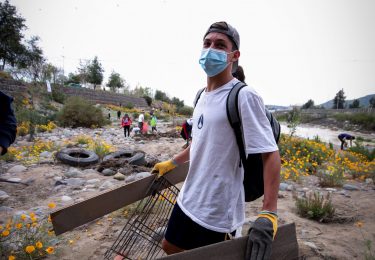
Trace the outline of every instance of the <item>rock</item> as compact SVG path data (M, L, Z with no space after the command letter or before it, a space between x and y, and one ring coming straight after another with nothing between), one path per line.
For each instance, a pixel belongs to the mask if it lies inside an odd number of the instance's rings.
M116 174L116 172L111 169L105 169L102 171L102 175L107 176L112 176Z
M324 190L331 192L335 192L338 190L334 188L327 188Z
M135 179L137 180L145 178L152 175L151 173L147 172L139 172L141 173L136 173L135 175Z
M19 178L9 178L8 181L16 182L20 182L23 181Z
M131 176L126 177L125 182L126 183L134 182L136 179L134 175L129 175Z
M365 183L368 184L374 184L374 182L372 178L366 178Z
M352 191L355 190L359 190L359 187L356 186L351 184L344 184L343 187L343 189Z
M10 196L4 191L0 190L0 201L1 203L7 200Z
M110 189L114 187L114 185L111 180L108 180L104 182L99 188L99 190L103 191L102 190Z
M287 187L290 186L286 183L280 183L279 190L283 191L287 190Z
M100 179L90 179L85 182L88 184L96 184L100 182Z
M293 185L291 183L289 186L288 184L287 190L289 191L293 191L294 189Z
M312 242L304 241L303 243L307 246L313 249L317 250L319 248Z
M62 177L60 176L56 176L53 178L57 183L57 181L61 181L62 179Z
M68 196L65 195L61 197L61 201L63 202L67 202L72 200L72 198Z
M68 178L70 179L66 179L65 182L68 184L66 185L78 187L80 186L83 186L86 182L87 181L81 178Z
M43 151L45 152L40 153L40 157L47 158L51 158L52 157L52 153L48 151Z
M124 175L128 175L132 174L133 171L132 168L121 168L117 171Z
M116 173L113 177L115 179L121 181L125 179L125 176L124 175L120 173Z
M97 171L93 169L85 169L84 171L83 169L83 174L86 175L94 174L98 174L98 171Z
M28 169L25 166L21 165L17 165L15 166L14 166L8 170L8 173L20 173L25 171Z
M3 213L7 214L11 214L14 210L13 208L5 206L0 206L0 214ZM1 198L0 201L1 203Z
M78 177L83 175L83 174L79 169L72 167L70 167L68 171L63 174L68 178L73 178Z
M63 180L57 180L54 185L54 186L67 185L67 183Z

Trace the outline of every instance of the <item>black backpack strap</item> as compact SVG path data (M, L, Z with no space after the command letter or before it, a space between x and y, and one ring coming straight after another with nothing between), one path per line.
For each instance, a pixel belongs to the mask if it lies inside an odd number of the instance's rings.
M199 90L198 91L194 100L194 107L195 107L201 95L206 88L203 88Z
M241 126L242 125L241 120L239 115L238 102L238 98L239 92L243 87L247 86L246 84L242 82L237 82L233 87L228 94L226 106L227 116L230 124L234 131L236 138L237 144L239 148L240 158L241 158L240 165L241 167L241 160L243 165L246 165L246 156Z

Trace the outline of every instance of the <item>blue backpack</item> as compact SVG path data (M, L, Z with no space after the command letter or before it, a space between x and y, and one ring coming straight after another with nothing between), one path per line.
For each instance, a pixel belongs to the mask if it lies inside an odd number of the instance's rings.
M252 201L260 197L264 194L263 165L261 154L249 154L246 159L246 155L242 136L242 131L241 127L242 125L238 107L238 95L240 90L247 85L242 82L238 82L230 91L227 98L226 107L227 116L230 124L234 131L238 147L242 164L244 167L244 181L243 181L245 193L245 201L248 202ZM276 143L278 143L280 136L280 124L266 108L266 115L270 123ZM194 103L194 107L195 107L201 95L205 88L198 90Z

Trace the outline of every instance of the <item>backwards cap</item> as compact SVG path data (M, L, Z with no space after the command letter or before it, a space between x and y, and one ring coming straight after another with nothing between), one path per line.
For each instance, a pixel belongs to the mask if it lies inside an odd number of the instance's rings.
M240 38L238 33L236 29L232 26L224 21L220 22L216 22L211 25L208 29L203 38L205 38L208 34L212 32L216 32L221 33L227 35L234 45L235 50L239 50L240 46ZM238 65L238 61L237 61L233 63L232 69L232 73L236 72Z

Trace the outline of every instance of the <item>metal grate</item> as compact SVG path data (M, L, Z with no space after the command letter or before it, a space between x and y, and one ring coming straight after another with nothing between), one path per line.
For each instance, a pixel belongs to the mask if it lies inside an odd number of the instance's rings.
M110 249L105 254L105 259L114 259L115 255L120 255L125 259L155 259L166 255L161 247L161 242L164 236L167 226L168 220L179 193L179 189L164 178L160 177L151 184L148 192L149 196L146 197L139 202L135 211L129 219L118 237Z

